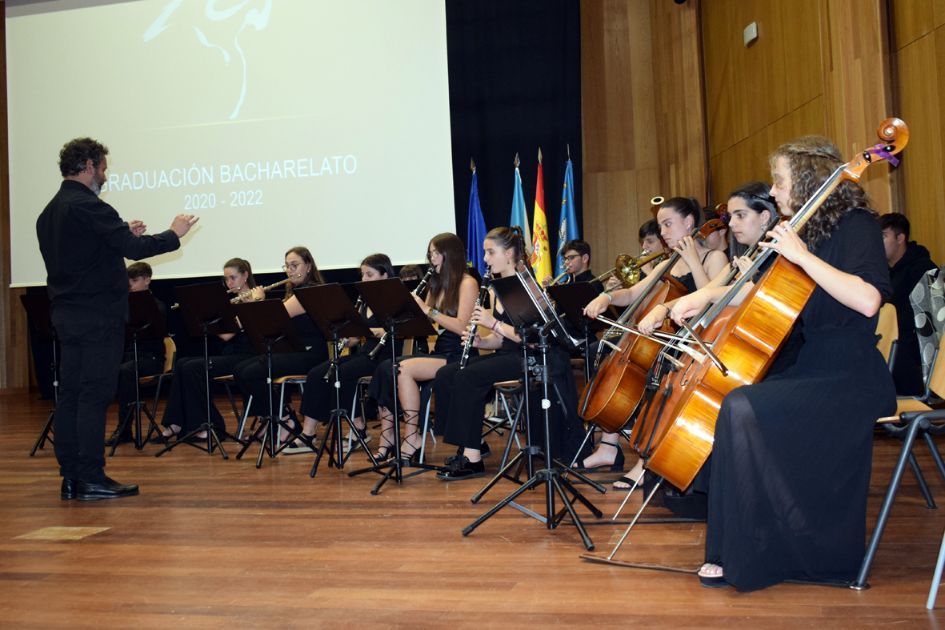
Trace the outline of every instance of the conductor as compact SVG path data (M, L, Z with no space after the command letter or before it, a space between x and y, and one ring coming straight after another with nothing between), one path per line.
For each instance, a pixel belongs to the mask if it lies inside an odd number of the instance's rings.
M54 415L55 451L62 478L60 499L96 500L138 495L138 486L118 483L105 475L104 442L106 411L114 395L123 349L125 323L128 313L128 284L124 258L138 260L180 248L180 240L198 219L192 215L177 214L168 230L153 236L145 236L146 226L140 220L123 221L114 208L98 198L106 178L108 148L91 138L77 138L65 144L60 152L61 187L36 221L38 241L47 272L47 289L51 304L51 319L61 345L60 396Z

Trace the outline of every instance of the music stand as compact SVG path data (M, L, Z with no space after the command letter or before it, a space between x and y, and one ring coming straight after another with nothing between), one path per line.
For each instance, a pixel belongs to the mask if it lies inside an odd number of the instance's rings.
M121 436L133 418L135 423L134 442L137 450L141 450L154 431L160 433L155 422L155 418L149 409L145 407L150 423L146 437L142 440L141 407L143 403L140 398L138 342L142 340L162 340L166 334L166 321L152 293L148 290L128 293L129 315L126 324L126 343L130 341L132 346L135 392L134 409L120 410L120 420L115 434ZM118 446L117 438L111 448L110 456L114 455Z
M326 338L331 340L329 368L324 378L333 384L335 404L329 418L325 437L317 451L317 455L309 476L314 478L319 464L327 448L329 453L328 466L342 468L347 458L343 453L341 434L343 418L362 447L372 459L372 463L376 463L359 432L355 428L347 411L342 405L340 395L341 384L340 380L338 343L344 337L371 337L372 333L367 323L354 307L345 286L335 283L297 289L294 293L305 310Z
M585 362L584 368L586 383L590 384L596 372L596 367L591 357L592 352L591 346L597 332L608 329L608 325L597 319L592 320L583 314L583 308L601 293L591 282L581 282L564 285L556 285L548 287L549 295L574 329L580 331L584 338L583 354ZM570 464L572 468L576 465L578 459L595 429L595 425L590 425L579 448ZM616 319L616 309L612 305L607 309L612 319Z
M589 282L580 282L563 285L554 285L547 288L550 297L555 303L557 309L563 313L567 321L572 325L573 329L580 332L585 340L582 348L585 361L585 377L588 383L592 377L592 362L590 356L591 341L598 331L605 329L609 326L598 320L592 320L583 314L583 308L601 293ZM607 310L613 310L612 306Z
M522 340L524 363L528 366L526 334L537 334L537 346L540 352L539 375L542 388L542 402L545 444L542 455L545 465L518 488L462 530L463 536L468 536L480 525L507 506L511 506L544 523L549 530L556 528L567 513L577 529L587 550L594 550L594 545L572 504L578 500L599 519L603 514L558 471L559 467L568 470L603 494L604 488L553 458L550 433L547 354L549 333L566 342L574 343L561 321L531 276L522 271L512 276L494 280L492 285L497 297L518 330ZM514 502L523 492L541 484L545 486L546 510L543 516ZM515 464L514 459L493 480L493 485ZM557 511L555 504L556 495L562 500L564 510ZM523 389L528 391L528 370L523 375ZM539 454L530 446L525 456ZM531 424L530 412L526 408L526 423ZM487 486L479 495L480 497L491 486ZM515 457L520 460L522 452Z
M260 450L257 457L256 468L260 468L265 454L272 458L276 457L291 441L278 445L278 428L283 428L297 439L301 433L301 427L290 425L282 420L281 408L277 414L274 408L273 392L272 357L273 353L297 352L304 350L294 326L281 299L270 299L264 301L235 304L235 310L238 318L258 354L264 355L267 369L268 413L259 429L251 435L237 455L237 459L241 459L254 441L261 441Z
M223 284L216 282L175 287L175 292L182 317L189 335L193 337L202 337L203 345L206 394L206 419L201 425L166 446L154 456L159 457L181 444L187 444L211 454L218 447L223 459L229 459L211 419L211 408L212 404L211 381L212 364L209 352L209 338L210 334L239 333L239 328L233 316L233 306ZM207 432L205 448L191 439L202 430ZM240 441L223 430L222 436ZM174 377L181 378L181 374Z
M51 343L52 355L50 366L53 388L53 406L41 431L29 454L32 458L38 449L44 448L46 442L54 443L49 434L53 428L54 415L59 396L59 388L58 373L59 369L58 338L50 317L50 302L47 292L41 292L24 294L19 297L22 304L38 338Z
M377 495L380 489L388 480L393 479L398 483L402 483L404 479L433 470L439 470L438 467L403 458L401 454L399 424L399 406L397 390L397 378L399 367L395 339L434 335L436 331L411 294L397 277L382 280L354 283L366 304L371 308L376 318L383 323L391 341L389 344L392 363L391 374L393 386L393 406L392 412L394 440L394 457L384 462L378 463L366 468L350 472L351 477L368 472L375 472L383 476L371 491L371 495ZM419 469L404 476L403 470L408 467Z

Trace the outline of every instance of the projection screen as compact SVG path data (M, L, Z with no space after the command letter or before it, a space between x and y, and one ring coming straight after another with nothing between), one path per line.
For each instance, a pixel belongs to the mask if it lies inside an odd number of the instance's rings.
M35 235L35 219L59 186L58 152L66 140L88 135L108 145L108 182L101 195L126 219L143 219L153 233L167 228L176 213L196 213L202 218L179 251L150 260L158 278L218 275L223 262L235 255L249 259L257 271L277 271L285 251L293 245L308 245L321 268L353 267L369 253L386 252L396 264L421 261L431 235L454 229L444 0L142 0L125 2L8 2L6 20L11 213L12 275L14 286L44 284L45 274Z

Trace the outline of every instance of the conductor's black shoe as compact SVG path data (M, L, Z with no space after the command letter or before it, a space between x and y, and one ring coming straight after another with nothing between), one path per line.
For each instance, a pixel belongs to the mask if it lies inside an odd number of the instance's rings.
M447 469L436 474L440 480L447 481L476 478L484 476L485 472L484 464L482 461L474 462L470 462L467 458L463 457L461 461L456 461Z
M105 447L111 447L120 444L133 442L133 436L130 430L120 434L116 429L105 442Z
M136 484L122 484L106 476L102 482L94 482L78 481L76 484L76 498L81 501L90 501L119 498L136 495L140 492Z
M61 500L71 500L76 498L76 487L77 483L76 479L64 478L62 479L60 496Z

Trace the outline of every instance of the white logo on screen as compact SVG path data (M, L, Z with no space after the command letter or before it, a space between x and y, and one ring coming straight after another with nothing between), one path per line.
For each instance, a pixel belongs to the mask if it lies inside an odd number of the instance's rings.
M242 0L228 3L222 0L204 0L203 19L208 24L226 23L230 27L231 40L221 40L217 43L210 40L197 22L190 25L198 42L205 47L219 51L225 65L229 66L232 55L231 50L235 51L241 63L242 77L241 87L237 101L228 117L232 120L238 118L247 93L247 60L239 43L240 34L249 26L258 31L263 30L268 24L272 6L272 0ZM185 0L171 0L166 5L154 22L145 31L143 37L145 43L153 40L171 25L171 18Z

